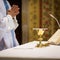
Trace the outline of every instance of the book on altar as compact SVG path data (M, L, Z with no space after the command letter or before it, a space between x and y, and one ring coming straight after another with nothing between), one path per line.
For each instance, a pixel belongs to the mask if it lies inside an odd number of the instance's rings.
M54 44L60 44L60 29L59 29L49 38L48 42Z

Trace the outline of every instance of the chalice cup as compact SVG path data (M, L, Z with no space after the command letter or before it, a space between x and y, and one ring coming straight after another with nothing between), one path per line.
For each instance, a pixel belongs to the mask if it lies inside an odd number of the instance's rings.
M47 31L47 28L46 28L35 28L33 29L37 31L37 35L39 36L38 40L39 42L36 47L43 47L42 41L43 39L43 35L46 29Z

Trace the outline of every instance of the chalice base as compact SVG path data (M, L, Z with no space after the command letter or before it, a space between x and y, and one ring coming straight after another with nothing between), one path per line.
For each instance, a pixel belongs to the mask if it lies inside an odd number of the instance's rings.
M45 43L43 44L42 42L41 44L37 44L36 47L40 48L45 47L51 45L49 43Z

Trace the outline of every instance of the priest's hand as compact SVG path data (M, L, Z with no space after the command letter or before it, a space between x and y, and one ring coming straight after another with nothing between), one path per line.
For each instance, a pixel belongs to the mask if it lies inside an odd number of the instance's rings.
M18 15L19 13L19 7L17 5L13 5L10 10L7 11L7 13L13 17Z

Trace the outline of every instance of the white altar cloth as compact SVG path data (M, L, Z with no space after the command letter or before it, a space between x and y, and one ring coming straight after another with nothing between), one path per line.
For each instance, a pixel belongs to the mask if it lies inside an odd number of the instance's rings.
M34 42L30 42L16 47L8 49L1 51L0 52L0 60L50 60L54 59L55 60L55 59L58 60L59 59L60 60L60 46L51 45L46 47L39 48L35 48L35 47L38 42L36 41L32 41Z

